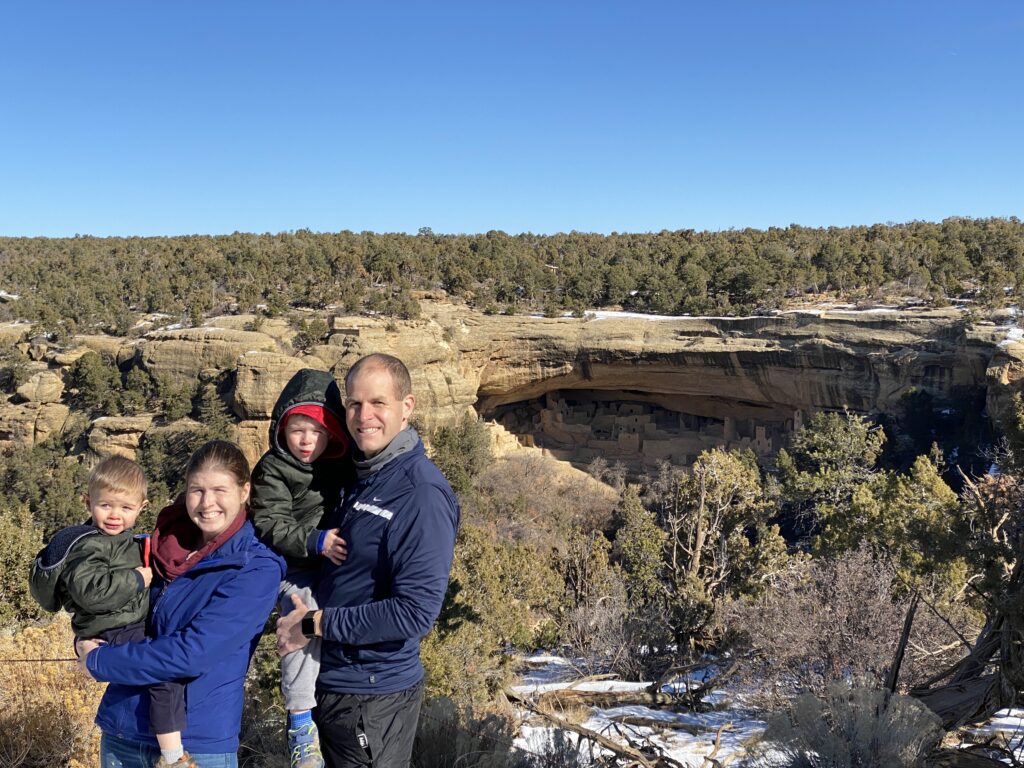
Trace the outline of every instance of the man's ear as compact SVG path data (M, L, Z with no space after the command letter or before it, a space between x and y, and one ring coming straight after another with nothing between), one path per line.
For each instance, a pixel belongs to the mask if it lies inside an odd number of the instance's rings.
M402 401L403 415L403 423L407 423L411 416L415 406L415 396L412 394L408 394Z

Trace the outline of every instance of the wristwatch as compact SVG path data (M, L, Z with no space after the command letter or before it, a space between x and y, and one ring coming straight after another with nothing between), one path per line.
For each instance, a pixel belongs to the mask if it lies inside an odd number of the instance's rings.
M308 638L314 638L318 636L316 632L315 618L316 610L309 610L303 617L301 621L301 631L304 636Z

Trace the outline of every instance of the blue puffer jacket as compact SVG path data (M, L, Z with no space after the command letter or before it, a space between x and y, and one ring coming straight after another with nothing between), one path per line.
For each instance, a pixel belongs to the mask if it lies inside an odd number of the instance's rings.
M103 732L127 740L156 745L149 723L149 701L145 685L184 678L186 689L187 726L182 735L185 748L192 753L236 753L244 698L244 679L261 631L274 605L279 584L285 572L284 560L258 541L251 523L247 522L229 540L169 584L155 577L151 594L151 622L153 638L139 643L100 647L88 655L87 667L97 680L111 682L102 699L95 721Z
M340 693L386 694L404 690L417 683L425 674L419 656L420 639L428 633L441 609L449 579L460 512L456 498L441 471L426 457L422 442L417 439L413 449L392 459L377 472L356 482L346 494L335 521L350 550L342 566L324 563L318 597L323 610L321 660L317 689Z

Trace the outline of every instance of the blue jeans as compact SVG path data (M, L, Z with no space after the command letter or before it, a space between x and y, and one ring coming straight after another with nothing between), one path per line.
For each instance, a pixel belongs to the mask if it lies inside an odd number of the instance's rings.
M100 744L100 768L152 768L160 757L159 749L153 745L125 740L102 732ZM238 768L237 753L204 754L190 753L199 768Z

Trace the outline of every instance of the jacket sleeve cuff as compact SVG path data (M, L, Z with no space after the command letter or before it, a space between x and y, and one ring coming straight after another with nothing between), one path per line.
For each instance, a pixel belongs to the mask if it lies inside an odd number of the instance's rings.
M102 678L98 675L98 652L102 648L95 648L86 656L85 663L86 668L93 678L98 681L103 682Z
M306 544L306 550L309 555L314 557L320 555L320 542L321 536L326 532L319 529L314 528L307 537Z
M146 588L145 582L140 572L136 570L133 570L137 583L137 592L143 592Z

